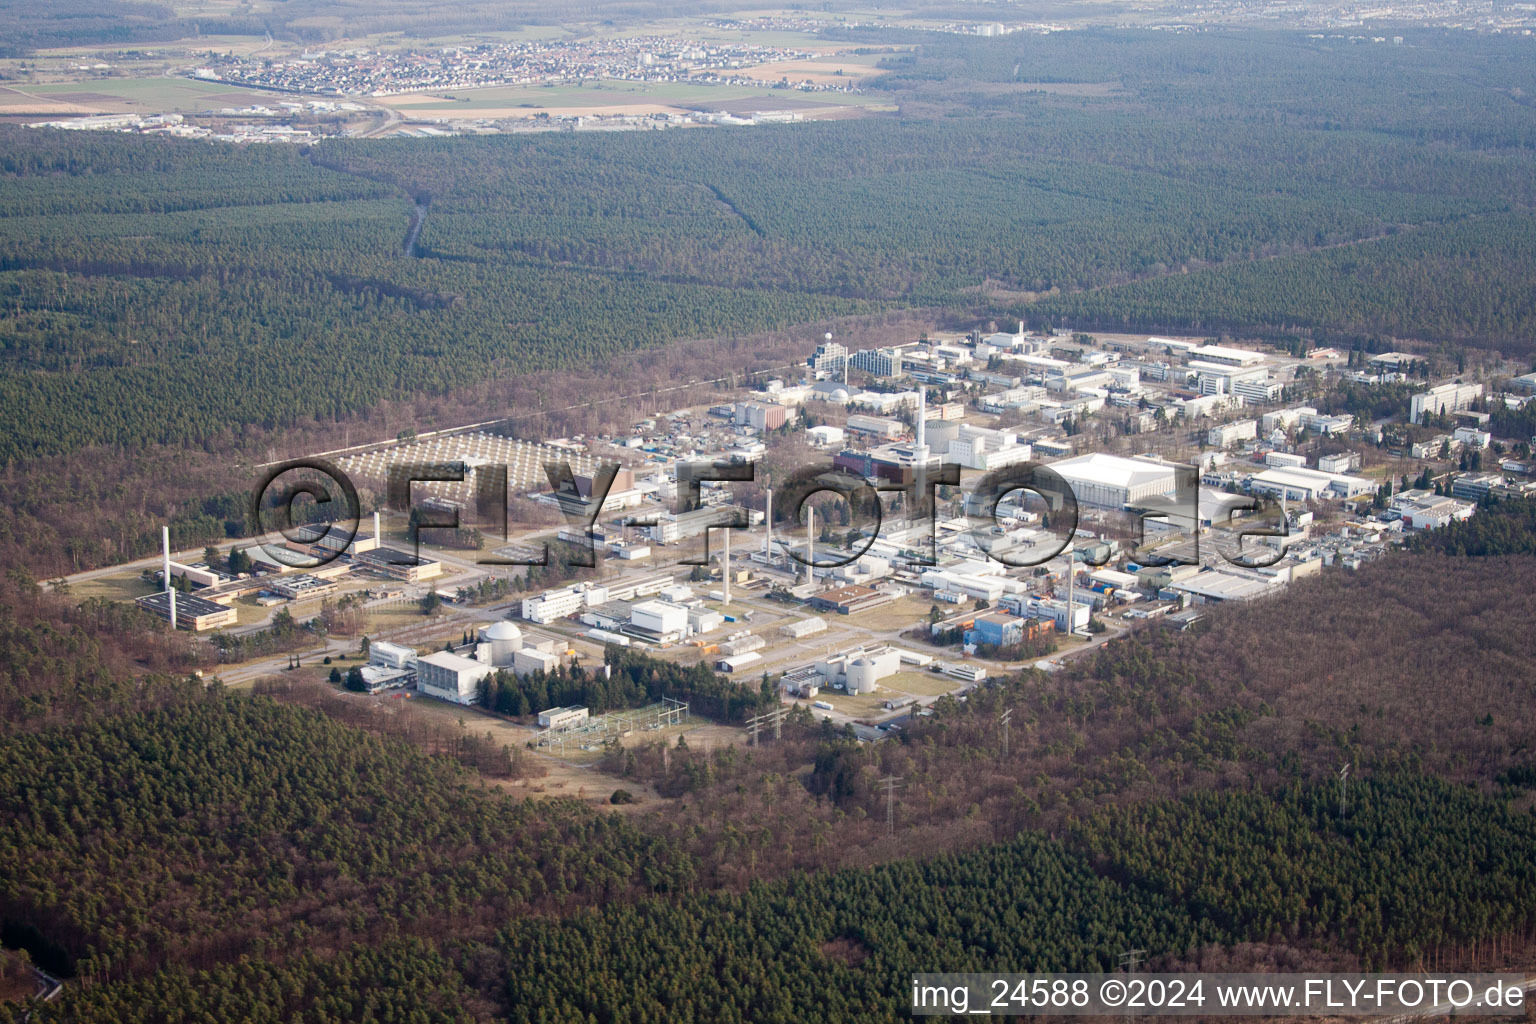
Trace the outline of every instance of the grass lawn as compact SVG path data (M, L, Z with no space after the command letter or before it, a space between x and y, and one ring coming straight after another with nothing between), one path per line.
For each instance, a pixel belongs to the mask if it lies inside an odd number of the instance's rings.
M925 620L932 602L909 595L889 604L847 616L846 621L851 625L876 630L889 630L904 629ZM830 627L840 616L828 615Z
M883 699L893 696L907 695L914 696L938 696L951 691L962 685L961 681L948 676L922 670L911 670L896 673L879 681L880 690L876 693Z
M101 597L116 601L130 601L156 592L160 587L143 579L136 570L128 573L102 577L72 585L70 589L70 595L82 601L90 598Z

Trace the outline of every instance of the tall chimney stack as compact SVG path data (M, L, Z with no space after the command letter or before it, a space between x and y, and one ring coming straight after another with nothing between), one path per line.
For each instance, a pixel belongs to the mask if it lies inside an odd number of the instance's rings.
M173 631L177 625L176 596L172 581L168 526L162 526L163 567L163 581L169 604L169 621Z
M773 555L772 550L772 505L773 491L769 487L766 492L766 505L765 520L766 532L764 550L764 554L768 564L772 564Z
M806 535L807 549L806 584L814 583L813 570L815 533L814 532L814 507L807 505L807 531Z
M916 430L916 440L915 461L919 464L926 464L928 453L926 442L926 386L920 383L918 390L918 406Z

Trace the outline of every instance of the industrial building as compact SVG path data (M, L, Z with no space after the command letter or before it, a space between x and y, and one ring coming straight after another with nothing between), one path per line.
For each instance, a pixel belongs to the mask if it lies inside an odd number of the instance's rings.
M235 608L213 602L190 594L176 593L175 598L176 627L197 631L202 631L235 624L239 617ZM163 591L137 599L137 603L141 609L169 622L171 618L171 591Z
M688 608L662 601L645 601L631 605L629 625L625 632L658 642L669 642L681 639L688 634Z
M572 706L568 707L555 707L544 710L538 714L538 723L540 727L554 731L559 731L572 728L589 719L589 709L582 706Z
M940 455L943 462L985 472L1005 466L1025 462L1031 458L1031 445L1019 443L1016 432L972 426L953 421L930 421L925 426L926 442L934 454Z
M417 659L417 689L425 695L463 705L473 704L477 700L481 683L495 671L493 666L450 652L443 651L421 656Z
M644 527L650 540L665 544L697 536L714 527L723 528L736 523L755 525L763 520L761 512L734 505L707 505L699 508L680 513L669 511L660 514Z
M1282 584L1275 579L1243 575L1215 570L1207 570L1170 584L1167 589L1181 595L1185 595L1195 603L1216 603L1226 601L1247 601L1279 592Z
M1367 478L1326 472L1298 467L1269 468L1249 480L1249 489L1254 492L1269 494L1291 501L1314 501L1326 499L1345 499L1374 492L1376 488L1375 482Z
M898 420L860 414L849 415L844 427L846 433L858 434L880 440L890 440L903 434L907 429L905 424Z
M777 404L767 404L756 402L736 403L734 410L736 424L740 426L749 426L758 430L770 430L782 428L789 421L790 411L785 406Z
M1049 468L1058 474L1070 485L1079 504L1102 508L1119 509L1131 504L1143 503L1150 499L1174 494L1176 487L1176 469L1174 465L1096 452L1050 464Z
M714 664L715 670L724 673L733 673L762 661L762 656L758 653L753 651L724 656L717 659Z
M575 613L587 606L586 592L576 587L570 587L547 591L539 595L523 598L521 612L523 618L539 624L548 624Z
M272 580L266 584L265 589L279 596L292 600L321 598L335 593L339 588L335 582L323 579L311 574L302 574Z
M1037 617L1026 618L995 611L976 616L971 625L964 633L964 641L968 644L982 644L997 647L1010 647L1038 637L1054 629L1054 621Z
M902 661L901 651L891 647L877 647L866 649L859 649L819 660L813 666L815 672L828 686L845 689L850 695L875 692L879 680L901 671Z
M809 599L808 604L816 610L848 615L890 603L895 599L892 595L856 584L832 588L814 595Z
M1253 366L1263 363L1266 358L1263 353L1215 345L1204 345L1188 350L1189 359L1227 366Z
M394 579L409 583L421 582L442 575L442 563L424 557L419 560L414 555L386 546L381 546L368 551L354 554L354 564L380 573Z
M369 664L397 670L414 669L418 658L418 652L413 648L382 641L372 641L369 646Z
M793 639L799 639L825 631L827 627L826 620L818 618L807 618L786 624L780 628L780 632L783 636Z
M1398 514L1405 525L1414 529L1439 529L1453 522L1469 519L1475 512L1475 503L1455 498L1436 495L1431 491L1423 489L1411 489L1399 493L1391 499L1390 508Z

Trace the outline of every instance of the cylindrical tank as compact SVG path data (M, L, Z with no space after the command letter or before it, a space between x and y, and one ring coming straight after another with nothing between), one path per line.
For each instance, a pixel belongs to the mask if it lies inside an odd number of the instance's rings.
M490 644L491 664L498 667L512 667L515 653L522 645L522 636L520 628L508 621L500 621L481 627L479 631L479 641Z
M846 671L846 684L847 692L851 695L873 692L877 686L877 669L873 662L864 658L857 658L849 665Z

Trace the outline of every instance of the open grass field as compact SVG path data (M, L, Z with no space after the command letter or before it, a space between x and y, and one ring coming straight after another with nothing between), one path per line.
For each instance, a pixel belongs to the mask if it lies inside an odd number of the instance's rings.
M136 570L81 582L72 586L70 592L73 597L81 601L97 597L102 597L114 601L130 601L153 593L160 588L156 585L143 579Z
M846 620L849 625L877 631L902 630L921 620L925 622L931 602L908 595L889 604L847 616ZM828 617L829 627L834 626L839 616L832 615Z
M905 695L919 697L939 696L955 689L961 685L960 681L951 677L932 672L920 670L911 670L896 673L879 681L880 689L877 693L885 695L881 699L894 695Z
M815 699L831 704L835 710L857 719L877 719L885 713L880 704L889 696L878 693L851 696L838 690L823 689Z

